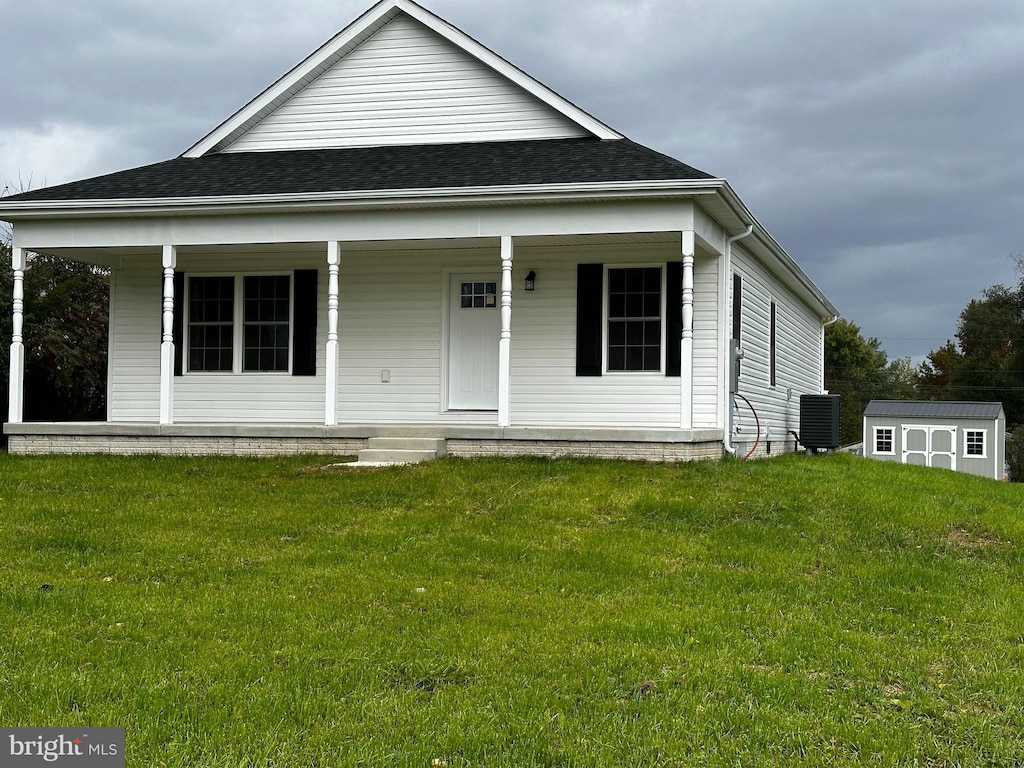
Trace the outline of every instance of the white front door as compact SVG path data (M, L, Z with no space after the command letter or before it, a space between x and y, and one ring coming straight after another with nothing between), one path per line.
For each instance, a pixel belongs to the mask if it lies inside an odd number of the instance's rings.
M455 410L498 410L498 373L500 317L497 289L500 278L494 274L453 274L451 278L449 300L449 327L448 408Z

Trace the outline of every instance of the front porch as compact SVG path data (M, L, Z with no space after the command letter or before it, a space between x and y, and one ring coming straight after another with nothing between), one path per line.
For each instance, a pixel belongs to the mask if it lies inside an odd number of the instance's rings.
M427 437L446 440L448 455L466 457L527 455L548 457L581 456L668 462L720 458L723 454L723 431L719 429L676 430L666 429L511 427L460 425L416 425L350 424L331 426L307 424L249 424L227 423L177 424L89 422L68 423L9 423L4 426L11 454L65 454L96 453L120 455L156 454L173 455L232 455L265 456L284 454L356 455L372 437Z

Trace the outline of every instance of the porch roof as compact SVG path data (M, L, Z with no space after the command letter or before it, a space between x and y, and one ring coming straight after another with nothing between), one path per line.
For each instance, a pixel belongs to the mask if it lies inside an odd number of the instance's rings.
M179 157L168 161L6 197L3 203L108 200L155 200L176 198L426 189L495 187L499 186L687 180L707 180L715 177L627 139L606 140L587 138L513 141L208 154L197 158Z

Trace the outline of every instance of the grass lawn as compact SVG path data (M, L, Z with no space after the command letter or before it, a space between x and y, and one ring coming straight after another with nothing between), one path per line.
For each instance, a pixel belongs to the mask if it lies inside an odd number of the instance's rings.
M1024 762L1024 486L840 456L666 466L582 460L444 460L417 466L358 471L318 469L330 459L0 457L0 725L126 727L128 766L525 766L1018 765Z

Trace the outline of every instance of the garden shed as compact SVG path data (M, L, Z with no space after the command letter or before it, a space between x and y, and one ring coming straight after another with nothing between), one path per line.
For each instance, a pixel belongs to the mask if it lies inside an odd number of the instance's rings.
M863 421L864 455L871 458L924 466L944 468L996 479L1004 478L1005 442L1005 415L1000 402L871 400L866 408Z

